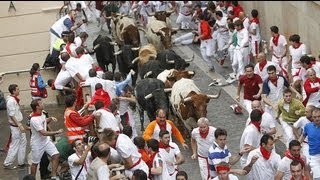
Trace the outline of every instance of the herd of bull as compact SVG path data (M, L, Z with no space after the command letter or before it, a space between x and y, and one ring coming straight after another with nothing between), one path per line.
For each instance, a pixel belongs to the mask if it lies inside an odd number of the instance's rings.
M141 131L144 131L144 111L146 111L150 120L157 118L155 113L157 109L162 108L167 112L171 112L184 122L185 126L189 131L196 126L196 121L201 117L206 117L207 113L207 103L213 98L219 98L220 92L216 95L209 95L203 94L191 79L195 74L195 72L186 70L190 61L194 60L194 55L189 61L182 58L171 49L172 45L171 36L177 32L177 30L172 29L169 17L172 12L157 12L149 17L146 30L136 25L134 19L120 15L108 17L113 20L113 37L115 41L108 37L100 35L94 40L93 45L95 48L96 58L100 67L107 71L108 64L112 64L112 71L114 73L117 61L119 70L125 77L132 68L137 73L133 76L132 85L135 86L135 95L137 99L141 125ZM139 30L144 32L148 40L149 44L141 47ZM119 51L115 52L115 45L119 46ZM141 80L137 82L138 74Z

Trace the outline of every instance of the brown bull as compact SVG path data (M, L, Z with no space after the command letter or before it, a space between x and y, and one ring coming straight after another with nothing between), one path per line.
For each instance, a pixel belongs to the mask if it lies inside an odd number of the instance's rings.
M180 70L173 69L169 70L165 70L157 76L157 79L159 79L165 83L165 87L167 88L171 88L175 82L183 78L191 79L195 74L195 72L194 71ZM152 73L151 71L150 73Z

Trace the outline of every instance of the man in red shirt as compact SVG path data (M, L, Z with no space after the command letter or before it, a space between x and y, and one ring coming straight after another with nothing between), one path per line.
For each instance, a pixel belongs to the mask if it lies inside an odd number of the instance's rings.
M239 1L231 1L231 2L233 9L234 15L235 17L239 17L239 13L242 12L244 12L244 10L242 6L237 2Z
M213 51L214 53L214 49L213 40L211 34L211 28L208 22L205 18L203 14L201 14L198 16L200 20L200 28L199 26L198 33L200 35L195 37L195 41L201 40L199 41L201 42L200 49L201 53L204 60L205 61L206 61L209 67L209 71L212 72L215 70L213 62L214 56Z
M263 82L260 76L256 74L254 74L254 66L250 64L245 66L245 74L240 76L237 91L237 95L236 100L239 101L240 101L240 93L243 85L244 87L244 100L243 102L245 107L249 114L251 113L252 109L251 107L252 101L257 100L261 100L262 86Z

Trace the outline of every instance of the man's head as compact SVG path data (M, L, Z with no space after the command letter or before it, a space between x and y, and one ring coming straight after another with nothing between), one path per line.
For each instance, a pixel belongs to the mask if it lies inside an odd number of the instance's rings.
M144 138L140 136L138 136L134 138L133 141L135 145L136 145L138 149L145 149L146 146L144 145L146 145L145 142Z
M215 15L216 13L216 18L219 20L221 20L223 16L223 13L220 11L216 11Z
M271 136L267 134L266 134L264 135L263 135L260 141L260 146L264 147L267 151L271 152L274 147L274 138Z
M277 77L276 71L276 67L273 65L271 65L267 67L267 70L269 79L273 79Z
M286 103L290 103L292 100L292 91L288 88L284 90L283 93L284 102Z
M85 52L84 48L80 46L79 48L78 46L75 50L76 54L79 56L84 54Z
M32 100L30 105L34 113L35 112L42 112L43 108L43 104L41 99L34 99L36 100Z
M74 43L75 35L73 32L70 32L68 35L68 43Z
M170 141L170 135L169 131L165 130L160 130L159 135L160 141L163 142L163 143L168 145Z
M114 75L114 80L118 82L122 80L122 74L119 72L115 72Z
M12 96L19 96L19 92L20 92L19 88L17 84L10 84L8 88L8 90Z
M258 10L254 9L251 11L251 15L253 18L257 18L258 16Z
M106 143L110 146L115 146L116 142L117 135L116 134L111 128L105 128L100 135L102 137L100 138L102 142Z
M94 105L96 110L98 110L104 107L104 102L100 100L96 101Z
M207 118L203 117L201 117L198 121L197 123L199 128L199 131L203 133L207 132L209 129L209 120Z
M85 32L81 32L79 35L79 36L81 39L82 40L82 44L87 40L88 36L89 35Z
M225 149L224 148L227 142L227 132L226 130L221 128L218 128L216 129L214 134L216 143L218 144L221 149Z
M70 95L69 95L65 97L65 101L66 107L71 107L75 106L76 100L76 96L72 94Z
M112 81L114 79L114 75L111 71L107 71L103 74L102 79L103 79Z
M95 86L95 90L98 90L103 88L102 84L101 83L97 83Z
M126 135L130 138L132 137L133 131L131 126L127 125L126 124L123 128L123 129L122 133Z
M186 172L184 171L178 171L176 175L176 180L188 180L188 176Z
M276 36L279 32L279 30L277 26L272 26L271 25L270 30L272 37Z
M303 55L302 57L301 55L300 61L301 65L306 69L310 69L308 68L312 66L311 59L308 55Z
M70 58L70 56L67 52L63 52L59 55L61 56L61 60L64 60L62 61L67 62Z
M289 38L289 42L293 43L291 44L296 44L300 43L300 36L297 34L293 34L295 35L291 35Z
M96 70L93 68L92 67L89 71L89 77L96 77L97 75Z
M315 108L315 109L312 114L312 118L314 123L318 126L320 126L320 109L319 108Z
M72 20L74 20L76 16L76 14L75 10L70 10L68 13L68 14Z
M252 78L254 75L254 66L251 64L249 64L245 66L245 74L248 78Z
M131 97L133 94L133 89L130 85L126 85L123 90L124 93L123 94L124 97Z
M303 178L302 179L303 173L303 168L301 163L299 163L301 162L297 160L293 160L290 164L290 170L292 177L292 179L297 180L302 180Z
M243 22L239 19L235 21L234 24L236 30L239 31L244 28Z
M312 120L312 114L315 108L315 106L311 105L307 105L305 111L306 109L306 117L310 120Z
M256 109L255 109L251 111L250 116L251 122L261 122L262 116L262 114L260 110Z
M85 150L85 146L84 145L83 140L79 139L75 139L72 143L72 144L74 151L78 152L76 153L81 153Z
M258 54L257 61L259 63L266 61L267 61L266 58L266 56L264 52L261 52Z
M246 16L244 12L242 11L240 12L239 13L239 18L242 22L244 18L245 19Z
M217 174L219 178L219 180L229 180L229 176L228 178L229 174L230 168L229 164L223 161L221 162L220 163L216 165L216 168Z
M82 7L81 4L82 3L77 3L76 6L76 10L80 11Z
M300 156L301 144L298 140L292 140L291 142L290 140L289 146L289 150L291 155L295 157L299 157Z
M158 152L159 150L159 141L158 141L155 139L149 139L147 142L147 147L149 152Z
M101 143L98 145L97 152L97 156L102 159L108 160L108 159L110 155L110 150L111 152L110 147L107 143Z
M262 111L263 109L260 101L256 100L252 101L251 107L253 111L255 109Z
M164 109L158 109L156 112L156 118L157 122L161 125L164 125L166 122L166 113Z
M316 73L314 69L313 68L309 68L307 71L308 78L312 79L310 80L315 80L317 76L316 77Z
M148 178L147 179L147 174L142 170L140 169L138 169L133 172L132 180L147 180Z

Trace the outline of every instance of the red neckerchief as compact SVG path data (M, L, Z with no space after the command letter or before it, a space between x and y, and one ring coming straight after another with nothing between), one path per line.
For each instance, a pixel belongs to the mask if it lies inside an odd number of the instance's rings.
M42 114L43 113L32 112L31 117L41 116Z
M218 173L222 171L226 171L229 172L230 171L230 167L226 166L217 166L216 168L216 172L218 172Z
M286 150L285 155L287 157L292 160L296 160L300 162L302 166L303 167L304 167L305 163L303 159L302 159L300 155L297 157L292 156L292 155L289 150Z
M263 116L264 111L265 110L260 110L260 111Z
M250 124L252 124L258 129L259 133L261 129L261 122L254 122L251 120Z
M272 41L275 46L278 46L278 42L280 35L281 34L278 34L274 37L273 37Z
M53 81L51 87L52 90L55 90L56 89L54 83L56 81Z
M20 99L16 96L10 95L16 100L16 101L19 105Z
M158 121L157 119L156 122L158 125L161 131L162 130L167 130L166 126L167 122L165 122L162 126Z
M96 71L103 71L101 67L99 66L97 66L96 69Z
M243 29L245 28L243 27L239 30L237 31L239 32Z
M301 42L299 43L298 43L297 47L291 46L295 49L297 49L303 44Z
M259 69L261 72L267 63L267 60L263 60L263 61L259 63Z
M165 149L171 147L169 148L174 148L168 144L164 144L162 141L159 141L159 148L161 148Z
M307 177L302 175L302 180L308 180ZM295 180L292 176L290 179L291 180Z
M73 43L67 43L65 47L68 53L71 54L70 45Z
M260 151L262 155L264 158L264 159L268 160L270 158L271 154L271 152L267 151L264 147L260 146Z
M269 76L269 79L276 87L277 85L278 76L275 77L277 78L270 78Z
M201 137L201 138L206 139L207 136L209 132L209 127L208 130L205 132L201 132L199 128L199 133Z
M251 21L251 23L254 22L257 24L259 24L259 18L253 18Z
M143 0L144 4L148 4L149 1L144 1Z

